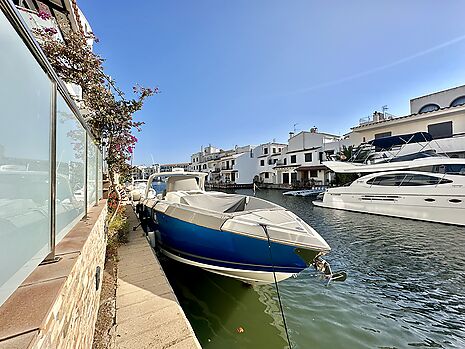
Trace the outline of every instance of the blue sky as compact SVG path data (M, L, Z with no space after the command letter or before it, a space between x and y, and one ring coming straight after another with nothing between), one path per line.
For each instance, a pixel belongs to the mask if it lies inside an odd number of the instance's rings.
M345 133L361 119L386 104L394 115L408 115L410 98L455 86L465 84L465 1L459 0L320 1L228 0L148 0L142 1L102 0L78 0L79 4L100 40L94 50L107 59L105 69L129 95L134 82L146 86L159 86L161 93L148 101L143 111L136 114L137 119L146 122L135 151L135 164L163 163L188 161L191 153L209 144L228 149L236 145L257 144L274 140L285 142L295 123L298 130L306 130L315 125L322 131L339 134Z

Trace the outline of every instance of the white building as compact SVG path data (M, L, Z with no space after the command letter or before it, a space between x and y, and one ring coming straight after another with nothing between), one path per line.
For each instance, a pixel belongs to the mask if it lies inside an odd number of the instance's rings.
M176 169L182 169L185 171L189 171L190 167L191 167L191 163L174 163L170 164L163 164L159 165L159 172L171 172Z
M411 114L403 116L397 117L389 115L386 117L383 113L375 112L371 118L360 121L359 125L353 127L348 135L349 141L352 145L356 146L363 142L377 138L419 132L421 131L430 133L435 141L431 143L431 146L441 153L445 153L455 157L465 157L465 85L415 98L410 100L410 110Z
M297 184L301 186L328 184L333 180L333 174L329 169L322 165L322 161L328 160L330 156L340 152L343 146L349 143L339 136L326 133L319 133L315 127L309 131L303 131L296 134L291 132L289 137L288 146L284 149L281 157L274 168L276 171L277 183L286 185Z
M254 153L257 159L257 169L256 173L258 176L257 181L261 183L272 184L277 184L279 183L275 167L276 165L282 157L283 150L287 149L287 145L285 144L273 142L262 144L254 149Z

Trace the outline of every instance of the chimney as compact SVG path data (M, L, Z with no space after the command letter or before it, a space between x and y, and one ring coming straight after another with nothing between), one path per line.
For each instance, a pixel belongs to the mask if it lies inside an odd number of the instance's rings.
M289 132L289 139L293 137L294 137L294 132Z

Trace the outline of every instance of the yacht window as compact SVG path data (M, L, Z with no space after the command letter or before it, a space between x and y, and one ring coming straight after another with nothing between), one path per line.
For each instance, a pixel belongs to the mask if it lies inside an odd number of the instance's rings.
M446 164L448 165L440 166L438 172L442 173L451 174L461 175L465 175L465 164Z
M387 174L389 175L384 175L372 178L365 183L372 185L389 186L399 186L405 178L406 174Z
M433 185L444 184L454 182L451 180L445 179L438 177L431 176L419 174L410 174L405 176L405 178L401 185L404 186L414 186Z

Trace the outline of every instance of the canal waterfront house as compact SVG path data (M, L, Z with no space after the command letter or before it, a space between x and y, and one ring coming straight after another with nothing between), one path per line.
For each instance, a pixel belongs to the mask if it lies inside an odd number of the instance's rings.
M282 157L282 153L285 148L287 148L287 144L273 142L269 142L258 146L254 150L254 154L256 155L257 163L256 179L259 183L268 184L278 184L278 179L277 172L275 167L278 162Z
M327 133L321 133L315 128L311 128L310 131L302 131L296 134L292 132L289 135L288 146L284 148L282 154L275 167L277 179L277 183L287 186L294 185L302 186L323 185L329 185L334 178L334 174L321 163L341 151L344 145L348 144L348 141L339 136Z
M0 181L2 185L0 209L2 243L0 251L0 347L36 348L91 347L99 301L106 243L104 228L106 208L102 187L103 171L103 155L73 98L81 93L79 86L62 83L30 31L38 23L46 24L57 36L67 30L84 32L91 29L74 0L52 1L20 1L0 0L0 34L2 45L0 56L0 98L2 105L0 136ZM78 152L75 145L80 145Z
M168 164L163 164L159 165L159 172L170 172L174 170L178 170L181 169L185 171L188 171L191 164L189 163L172 163Z
M349 143L356 146L363 142L378 138L418 132L427 132L431 134L434 140L431 145L438 153L445 153L452 157L465 157L465 85L410 99L410 114L399 117L379 112L375 112L371 118L360 119L359 125L352 127L351 131L348 135Z

